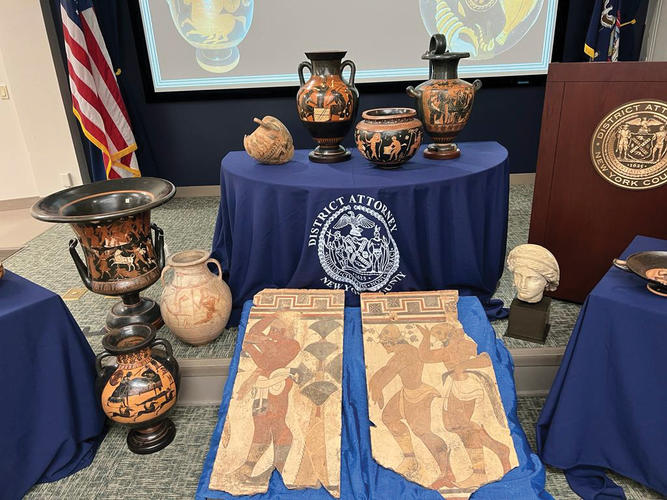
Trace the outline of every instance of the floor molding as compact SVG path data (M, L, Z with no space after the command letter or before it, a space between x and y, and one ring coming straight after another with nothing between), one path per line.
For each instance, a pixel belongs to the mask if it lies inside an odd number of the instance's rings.
M0 200L0 211L5 211L18 210L32 207L33 204L39 200L39 197L26 197L24 198L20 198L4 200Z
M533 185L535 182L536 173L515 173L510 175L510 185Z
M220 185L206 185L204 186L185 186L177 187L176 196L178 198L210 197L211 196L216 197L220 196Z
M23 248L24 247L8 247L4 248L0 248L0 262L10 257Z
M184 406L220 405L222 392L229 373L230 359L188 359L179 360L181 375L181 385L178 404ZM510 349L515 365L514 377L518 396L543 396L548 393L563 356L564 348L539 347L539 348Z
M515 364L514 377L518 396L546 396L550 389L558 369L562 361L565 349L565 347L539 347L537 348L521 348L509 349Z

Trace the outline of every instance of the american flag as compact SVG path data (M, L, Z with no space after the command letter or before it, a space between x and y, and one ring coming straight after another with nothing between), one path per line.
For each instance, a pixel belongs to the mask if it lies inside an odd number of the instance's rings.
M110 58L100 30L91 0L60 0L61 13L71 93L74 113L79 121L85 136L102 151L107 179L141 176L136 157L137 146L131 128L129 117L122 98Z

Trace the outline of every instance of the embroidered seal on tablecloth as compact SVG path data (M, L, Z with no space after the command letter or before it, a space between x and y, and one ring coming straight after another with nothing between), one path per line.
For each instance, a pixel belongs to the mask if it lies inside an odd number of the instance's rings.
M327 204L314 220L309 236L308 246L316 249L319 261L326 275L321 281L328 287L359 293L363 291L390 291L397 282L406 276L398 271L400 263L400 252L392 235L397 229L396 220L388 206L383 202L371 196L362 194L353 194L336 198Z

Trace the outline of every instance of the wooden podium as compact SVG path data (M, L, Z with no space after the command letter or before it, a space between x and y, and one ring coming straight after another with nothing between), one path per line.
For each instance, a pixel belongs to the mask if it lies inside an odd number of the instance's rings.
M664 140L662 114L629 116L633 110L646 109L646 104L618 112L596 130L610 112L633 100L667 101L667 62L618 62L614 63L554 63L549 68L542 122L529 242L544 246L555 255L561 268L561 280L558 291L548 294L559 299L581 302L609 268L612 262L637 234L667 239L667 183L646 190L643 184L667 181L667 169L661 172L663 161L651 167L649 156L660 157ZM625 160L629 177L656 170L654 178L647 180L621 180L614 174L604 177L594 168L593 157L605 174L611 157ZM595 132L601 139L596 142L608 157L603 157L592 149L592 139Z

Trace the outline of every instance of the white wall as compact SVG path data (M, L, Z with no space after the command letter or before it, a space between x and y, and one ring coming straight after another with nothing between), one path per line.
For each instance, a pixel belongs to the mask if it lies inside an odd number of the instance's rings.
M37 195L37 189L16 109L14 103L12 85L7 76L1 50L0 53L0 85L6 85L10 96L9 100L0 100L0 200L29 197Z
M663 0L650 0L647 16L647 21L643 41L641 55L641 60L656 61L667 61L667 1Z
M7 185L0 187L0 200L48 194L64 188L60 175L69 173L74 184L81 184L81 176L65 112L71 112L71 108L65 109L60 93L40 5L39 0L0 0L0 50L3 61L0 65L0 80L8 84L10 101L0 100L0 133L8 136L0 138L0 182ZM29 169L32 176L16 174L16 165L20 165L24 172ZM5 143L10 147L9 154L4 154Z

